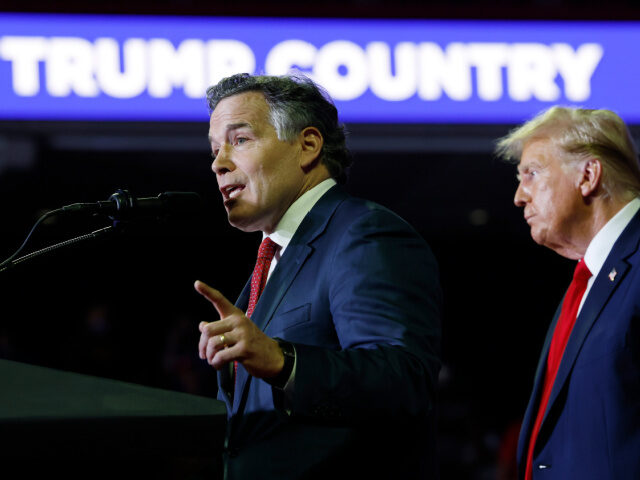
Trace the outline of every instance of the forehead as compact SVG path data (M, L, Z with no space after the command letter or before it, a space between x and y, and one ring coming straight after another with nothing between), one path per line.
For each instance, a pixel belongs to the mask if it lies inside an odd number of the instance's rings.
M520 161L518 165L518 170L521 171L529 168L533 166L546 166L552 164L560 164L566 155L566 154L557 144L553 139L545 138L539 138L530 140L524 144Z
M227 97L221 100L217 105L211 115L210 122L210 132L221 129L225 130L233 126L244 124L252 128L257 129L261 128L265 123L269 124L269 108L265 98L261 92L249 91Z

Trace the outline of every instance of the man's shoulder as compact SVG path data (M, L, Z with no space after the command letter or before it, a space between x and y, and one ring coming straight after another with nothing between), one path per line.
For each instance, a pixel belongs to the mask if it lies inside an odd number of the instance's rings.
M382 245L391 242L409 242L413 245L419 244L428 249L427 243L423 237L412 225L390 209L374 201L351 195L340 189L331 191L327 193L326 203L317 212L318 216L322 216L324 224L323 228L317 230L319 237L328 242L352 241L359 238L375 239L376 243Z
M350 223L355 222L377 225L382 228L405 228L415 232L413 227L403 218L398 214L385 206L374 201L346 194L345 193L344 199L338 206L336 210L336 218Z
M334 210L342 216L347 216L355 218L366 216L376 217L376 216L392 218L407 225L409 224L400 216L388 208L374 201L349 194L341 187L337 185L327 192L317 205L320 210L327 210L332 211Z
M636 259L640 257L640 210L633 215L633 216L616 240L608 254L605 263L617 261L621 259Z
M389 209L375 202L346 193L340 186L334 186L318 201L304 219L295 235L296 241L305 242L321 237L327 240L336 240L350 234L355 236L387 233L392 236L401 233L405 236L420 238L424 242L420 234L407 222Z

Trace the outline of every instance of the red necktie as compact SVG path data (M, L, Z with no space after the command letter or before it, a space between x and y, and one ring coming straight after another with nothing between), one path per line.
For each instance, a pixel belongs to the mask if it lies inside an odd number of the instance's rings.
M548 402L564 351L576 320L579 307L591 274L584 261L580 260L576 266L573 278L565 297L552 339L548 355L542 394L536 419L529 442L525 475L525 480L531 480L533 473L533 453L536 441Z
M251 280L251 285L248 309L245 315L250 318L254 311L258 300L266 284L271 263L279 246L278 244L272 241L269 237L265 237L259 247L257 259L253 272ZM234 386L238 366L237 361L234 361Z
M269 237L265 237L259 248L256 264L252 276L249 303L246 315L250 318L253 313L258 300L266 284L270 266L279 245L272 241Z

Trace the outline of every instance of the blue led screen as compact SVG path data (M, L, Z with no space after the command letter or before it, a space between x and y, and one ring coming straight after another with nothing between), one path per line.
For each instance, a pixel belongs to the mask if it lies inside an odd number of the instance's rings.
M640 123L640 97L635 90L640 68L636 52L640 39L640 22L581 22L292 19L0 14L0 119L192 121L207 120L206 88L225 76L239 72L278 74L300 71L322 85L334 99L343 121L368 123L517 123L552 105L560 104L613 109L630 123Z

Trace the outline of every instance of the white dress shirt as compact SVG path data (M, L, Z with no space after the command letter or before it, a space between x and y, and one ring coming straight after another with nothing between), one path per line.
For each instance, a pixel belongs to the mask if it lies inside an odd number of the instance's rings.
M337 184L333 177L322 182L309 190L299 197L287 210L277 225L275 230L272 234L268 235L263 232L263 239L268 236L273 241L280 246L277 250L271 263L267 279L268 281L278 262L304 218L322 196L331 188ZM292 397L295 383L295 375L297 363L297 357L294 361L294 365L290 376L284 387L285 398L290 401ZM290 415L290 410L286 408L286 413Z
M583 259L586 265L592 274L589 280L578 311L579 313L596 278L615 243L631 220L640 208L640 198L635 198L626 205L609 220L605 225L594 237L590 243L586 251Z
M293 203L285 213L277 225L275 230L272 234L268 235L263 232L263 239L268 236L273 241L278 244L280 248L276 252L271 264L268 275L267 280L268 281L279 260L286 249L297 229L307 214L321 197L332 187L337 184L333 178L329 178L320 183L303 194Z

